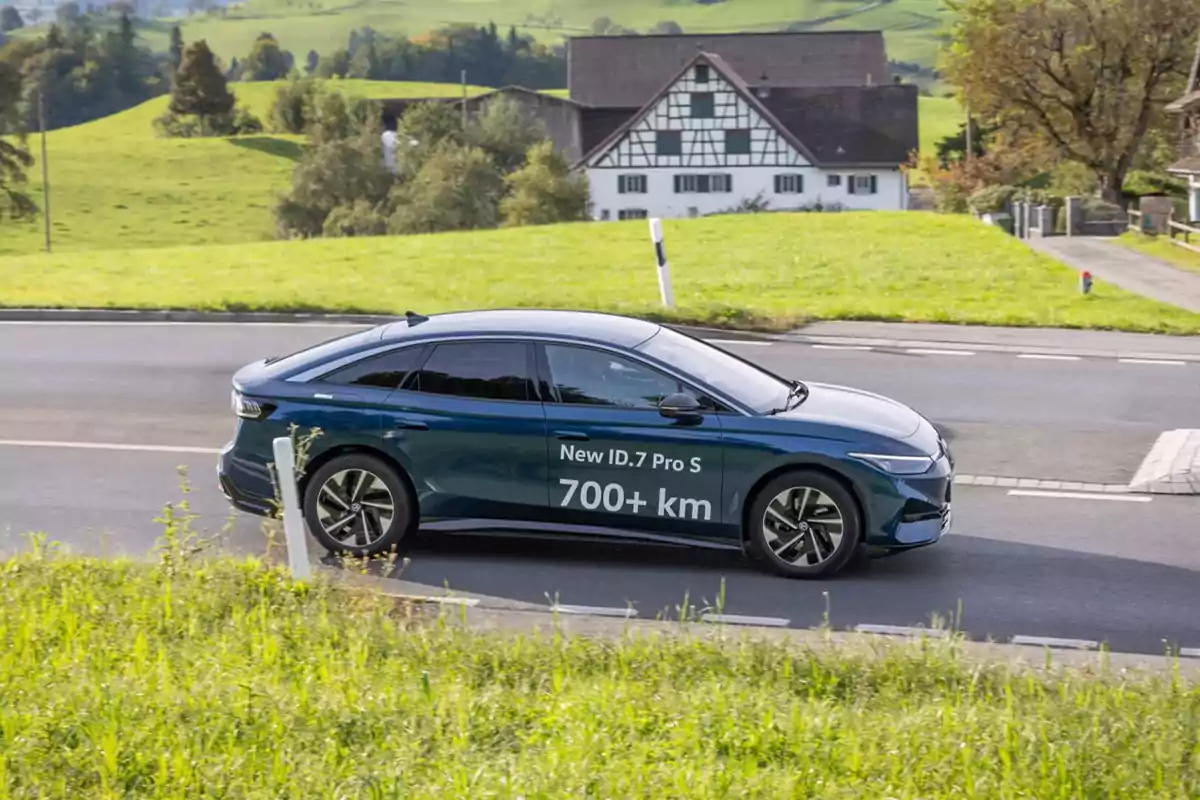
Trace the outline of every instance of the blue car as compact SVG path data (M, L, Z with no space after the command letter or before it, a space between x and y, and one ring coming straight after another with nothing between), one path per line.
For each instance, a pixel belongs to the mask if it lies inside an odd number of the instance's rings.
M233 376L232 404L237 417L236 433L219 455L218 481L233 506L259 516L276 514L272 440L279 436L311 434L298 487L305 520L314 537L331 552L367 556L400 550L421 525L454 524L483 529L542 530L743 548L776 574L802 578L830 577L859 554L902 551L936 543L950 527L953 460L935 426L910 408L889 399L854 389L785 379L695 337L653 322L600 313L541 310L489 310L423 316L409 312L403 319L346 335L291 355L251 363Z

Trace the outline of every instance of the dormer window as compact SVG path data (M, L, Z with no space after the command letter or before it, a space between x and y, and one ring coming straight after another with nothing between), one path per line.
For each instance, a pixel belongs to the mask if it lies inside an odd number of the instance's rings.
M708 83L710 74L710 69L708 64L697 64L694 69L694 79L696 83Z

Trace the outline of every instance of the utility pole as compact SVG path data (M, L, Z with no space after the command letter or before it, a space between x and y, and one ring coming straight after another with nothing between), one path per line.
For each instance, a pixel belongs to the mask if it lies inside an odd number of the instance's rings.
M461 110L462 125L465 132L467 125L467 71L463 69L460 76L461 82L462 101Z
M973 159L973 144L972 119L969 101L965 101L966 118L965 141L966 151L965 158L968 163Z
M39 78L38 95L38 112L41 146L41 163L43 186L43 205L45 249L48 254L51 250L51 218L49 177L48 170L46 128L44 102L44 74L40 74Z

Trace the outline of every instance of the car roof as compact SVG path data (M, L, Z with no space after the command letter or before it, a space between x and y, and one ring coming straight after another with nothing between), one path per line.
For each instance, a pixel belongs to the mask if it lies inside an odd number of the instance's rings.
M599 312L541 309L498 309L451 312L385 324L380 340L385 342L436 336L471 335L543 335L568 337L626 347L632 347L655 335L661 326L656 323L624 316Z

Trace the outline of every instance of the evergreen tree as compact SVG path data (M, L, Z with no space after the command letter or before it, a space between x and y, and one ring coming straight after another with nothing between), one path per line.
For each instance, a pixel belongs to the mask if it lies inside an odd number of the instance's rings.
M226 79L217 65L215 57L204 39L186 46L171 92L170 113L177 115L195 115L202 118L231 114L236 99L228 88Z
M180 27L176 25L171 28L169 52L171 57L174 70L178 70L181 64L184 47L184 43Z
M18 9L12 6L5 6L0 11L0 33L12 31L24 27L24 22Z
M319 53L314 49L310 49L306 58L306 72L310 75L314 73L319 65L320 59Z

